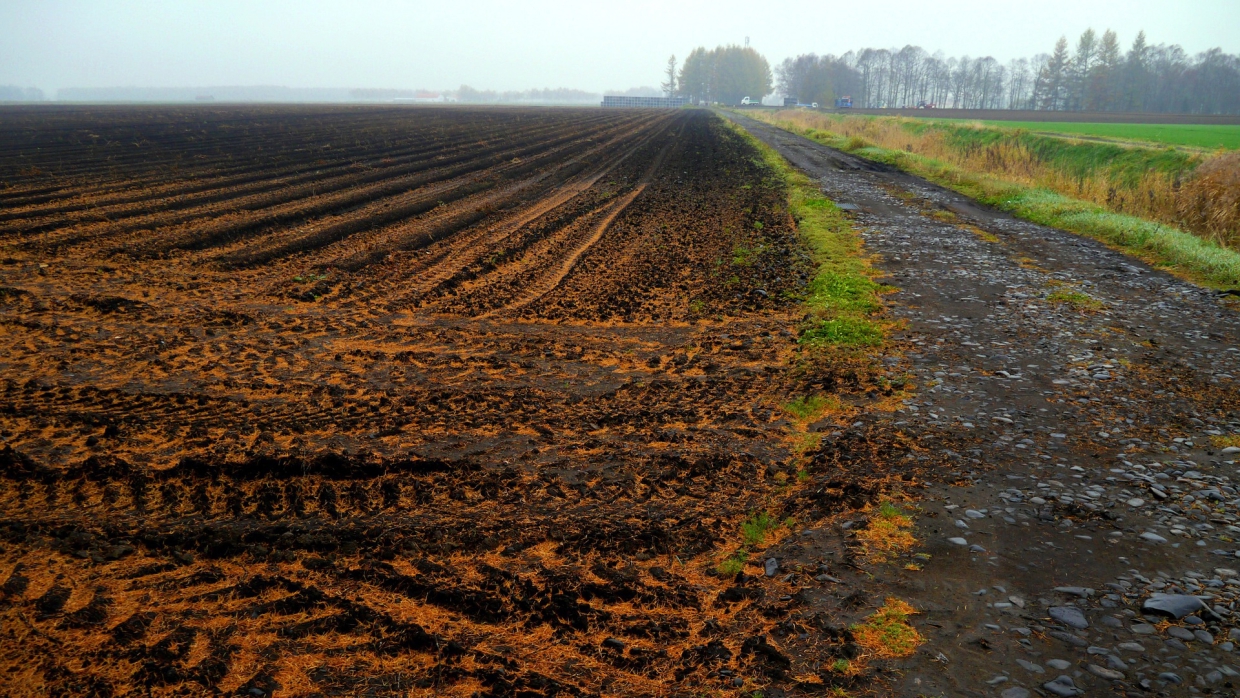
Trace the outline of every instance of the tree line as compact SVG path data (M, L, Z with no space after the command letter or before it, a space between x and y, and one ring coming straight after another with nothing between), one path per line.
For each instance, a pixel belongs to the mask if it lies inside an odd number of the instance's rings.
M728 45L709 50L700 46L689 53L677 74L675 56L669 59L666 71L666 80L661 86L666 96L681 96L693 103L739 104L745 96L757 101L772 92L772 72L766 59L753 48L746 46Z
M916 107L923 105L969 109L1012 109L1217 114L1240 114L1240 57L1215 48L1191 57L1179 45L1149 44L1144 32L1140 32L1125 52L1115 32L1108 30L1100 36L1091 28L1082 34L1071 52L1066 37L1060 37L1051 53L1015 59L1004 65L992 57L947 57L910 45L900 49L863 49L838 56L807 54L784 60L775 70L777 90L804 103L831 104L838 96L851 96L855 107L876 108Z
M31 87L24 88L14 85L0 85L0 102L34 102L43 101L45 98L43 91L39 88Z

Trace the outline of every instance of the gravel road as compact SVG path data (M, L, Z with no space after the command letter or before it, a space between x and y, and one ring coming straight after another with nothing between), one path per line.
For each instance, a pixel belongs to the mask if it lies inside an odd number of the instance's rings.
M872 607L891 593L922 609L914 622L929 642L883 681L893 694L915 696L1230 695L1240 684L1240 493L1240 309L1235 298L1200 288L1090 239L1012 218L926 181L834 150L751 119L729 115L811 177L851 216L895 292L887 297L894 316L908 322L895 340L920 389L890 419L890 428L924 436L927 453L936 451L936 440L973 445L945 453L954 465L925 490L917 532L927 559L923 570L886 569L869 578L824 580L821 598L861 592Z

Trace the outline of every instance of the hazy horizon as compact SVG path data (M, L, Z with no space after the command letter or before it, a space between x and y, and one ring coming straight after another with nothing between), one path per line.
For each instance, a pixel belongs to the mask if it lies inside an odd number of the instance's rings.
M563 87L595 92L658 85L669 53L682 59L692 47L750 43L774 65L801 53L835 54L866 47L896 47L912 44L951 55L992 56L1001 61L1049 52L1060 35L1072 41L1087 28L1116 30L1125 49L1142 28L1151 43L1179 44L1191 55L1214 47L1240 54L1240 2L1203 0L1173 5L1152 0L1047 0L1035 11L1020 3L968 0L946 3L881 0L861 5L770 2L756 12L751 2L684 2L672 7L650 1L585 4L536 0L519 6L488 0L470 3L332 2L327 1L247 3L236 0L167 4L129 0L107 4L77 0L11 1L0 6L0 83L40 88L52 96L61 88L186 88L228 86L276 86L294 88L374 88L452 90L464 85L497 91Z

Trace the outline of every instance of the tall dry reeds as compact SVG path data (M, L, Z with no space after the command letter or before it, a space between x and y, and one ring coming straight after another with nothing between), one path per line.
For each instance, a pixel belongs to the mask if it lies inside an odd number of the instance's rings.
M1135 177L1100 167L1086 174L1056 166L1017 138L953 139L949 129L927 127L927 123L908 119L819 114L802 110L788 110L775 113L773 118L803 129L826 131L846 138L845 149L856 150L871 144L887 149L914 153L970 171L982 173L1019 184L1043 188L1103 206L1110 210L1185 228L1234 249L1240 249L1240 153L1211 157L1194 170L1172 171L1148 170ZM990 127L977 123L953 127L986 129ZM1189 158L1191 165L1201 161Z
M1180 189L1179 212L1188 227L1194 231L1209 235L1222 245L1240 250L1240 152L1231 152L1213 158L1198 167L1192 178Z

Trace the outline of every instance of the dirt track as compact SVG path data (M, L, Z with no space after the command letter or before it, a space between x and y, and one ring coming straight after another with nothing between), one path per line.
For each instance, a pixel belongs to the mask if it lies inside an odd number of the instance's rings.
M1011 218L944 189L739 116L750 131L816 179L837 203L856 205L855 217L895 292L892 312L910 323L899 339L922 390L881 428L904 431L922 443L917 458L939 456L951 461L926 492L918 532L931 559L919 573L882 567L873 582L850 577L871 599L892 592L925 611L915 624L929 639L890 687L902 695L1028 696L1062 674L1091 695L1234 694L1240 673L1234 645L1240 505L1235 487L1240 440L1240 315L1234 298L1192 286L1087 239ZM1213 608L1176 621L1141 611L1154 592L1202 595ZM1063 619L1063 608L1079 609L1085 626L1064 624ZM812 549L795 552L808 561L823 554Z

